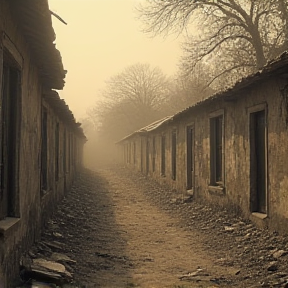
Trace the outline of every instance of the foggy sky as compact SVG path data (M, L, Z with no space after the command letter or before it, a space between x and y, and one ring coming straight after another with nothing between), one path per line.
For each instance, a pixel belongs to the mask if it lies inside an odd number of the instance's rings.
M64 63L64 67L68 72L64 89L59 95L65 100L74 114L77 120L85 116L86 110L93 106L99 97L101 89L105 88L105 81L115 74L119 73L128 66L137 63L149 63L152 67L157 66L161 68L166 75L173 75L177 70L177 66L179 58L181 54L180 45L180 41L175 34L165 39L161 36L153 38L141 32L140 29L143 24L137 19L137 15L134 10L135 4L143 0L49 0L50 9L64 19L68 24L67 26L61 23L60 21L53 17L53 24L56 34L56 47L60 50Z

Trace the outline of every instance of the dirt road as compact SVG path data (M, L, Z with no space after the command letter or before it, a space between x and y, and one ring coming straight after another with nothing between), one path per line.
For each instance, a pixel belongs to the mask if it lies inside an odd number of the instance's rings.
M63 253L76 260L76 264L69 267L73 273L75 281L86 287L141 287L145 288L160 287L182 288L195 287L284 287L288 277L288 254L288 238L256 229L253 225L238 218L230 218L225 211L217 211L190 201L184 201L174 192L161 186L139 174L118 167L98 170L94 172L87 170L81 174L76 184L63 202L43 235L43 240L48 241L56 240L63 244Z

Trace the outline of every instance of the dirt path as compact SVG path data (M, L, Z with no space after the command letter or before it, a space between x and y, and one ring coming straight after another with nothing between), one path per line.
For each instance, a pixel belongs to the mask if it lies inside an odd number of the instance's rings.
M187 203L175 198L175 192L148 180L139 174L119 168L97 170L95 173L87 170L81 174L76 184L60 206L58 211L50 222L43 236L43 241L57 241L63 244L61 252L76 260L77 264L68 266L68 270L73 272L75 281L88 288L97 287L141 287L145 288L160 287L182 288L195 287L284 287L288 277L288 254L288 238L257 230L254 226L237 218L230 219L224 211L214 211L210 208L191 202ZM33 255L39 256L38 252L40 243L34 249Z
M185 281L183 276L199 270L198 274L199 278L195 277L195 282L201 278L201 288L203 284L208 287L214 286L210 279L218 278L229 273L235 274L235 269L224 268L216 265L214 259L207 254L201 244L203 242L199 233L185 231L176 215L172 217L166 212L158 207L145 196L145 187L134 181L119 175L112 171L101 171L101 176L109 180L109 194L115 206L114 213L115 221L120 230L124 232L126 241L125 254L129 260L133 263L131 269L129 269L129 277L126 281L142 287L173 287L176 285L184 285ZM194 285L189 281L190 287L199 287ZM183 277L182 282L178 279ZM109 246L105 249L111 249Z

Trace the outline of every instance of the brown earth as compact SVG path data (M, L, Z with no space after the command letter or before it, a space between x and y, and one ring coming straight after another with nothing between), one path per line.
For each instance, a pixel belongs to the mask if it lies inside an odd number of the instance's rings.
M76 264L64 265L73 273L74 283L86 288L99 287L141 287L145 288L160 287L182 288L195 287L285 287L288 280L288 238L263 230L256 229L252 224L238 217L229 216L227 212L198 204L191 199L183 199L174 191L162 186L138 173L118 167L95 170L95 172L84 170L79 176L77 182L59 207L58 211L48 223L42 239L29 253L32 258L49 258L52 251L44 251L43 243L56 241L62 245L56 252L61 252L76 260Z

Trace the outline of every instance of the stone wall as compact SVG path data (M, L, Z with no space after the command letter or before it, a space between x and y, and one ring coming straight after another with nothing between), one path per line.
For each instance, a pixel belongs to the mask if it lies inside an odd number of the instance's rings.
M283 89L287 84L286 79L277 76L269 78L251 85L244 90L226 98L220 97L203 103L178 116L174 121L169 122L153 131L142 134L142 144L148 140L151 144L154 136L156 140L156 169L154 173L149 166L149 175L160 182L178 190L181 194L185 194L187 189L186 154L186 127L193 124L195 133L194 160L194 186L193 191L195 199L212 205L225 208L235 213L241 213L244 217L249 218L261 227L268 227L279 232L288 233L288 167L285 163L286 155L288 155L288 137L286 120L287 114L285 103L286 99L283 95ZM266 159L267 167L267 212L260 216L256 213L252 213L250 205L251 199L250 185L251 185L249 122L251 111L257 110L258 106L266 109L266 149L267 155ZM224 185L223 191L213 191L209 188L210 182L210 116L218 111L222 112L224 119L224 141L223 145ZM171 137L173 129L177 131L176 179L172 180L171 155ZM165 153L166 165L166 171L165 176L161 175L161 135L166 135L166 149ZM127 146L129 142L136 141L138 151L140 144L140 135L129 137L122 144ZM140 172L141 157L137 152L137 168ZM145 167L146 151L143 151L144 167ZM152 164L152 154L150 149L149 163ZM126 162L127 165L133 167L133 163Z
M18 26L17 20L9 9L8 1L0 0L0 31L2 31L0 38L0 78L2 78L2 67L3 47L10 52L12 57L18 62L21 82L20 100L14 105L20 109L17 113L19 120L19 129L16 141L17 149L17 163L12 164L19 167L15 181L17 195L13 198L14 214L0 220L0 287L13 287L13 282L19 274L20 255L40 237L41 227L46 217L50 215L56 205L64 195L64 182L67 190L70 187L78 166L82 163L76 157L81 158L81 154L69 155L71 166L69 171L63 172L63 153L64 149L63 140L64 128L75 142L83 143L83 139L77 135L71 127L71 123L67 125L58 119L58 114L42 101L42 80L39 76L39 71L29 47L22 33L22 27ZM43 194L41 190L41 128L42 110L45 105L48 111L48 180L49 185L47 191ZM60 134L59 143L60 151L59 158L60 164L58 182L55 178L55 124L59 120Z

